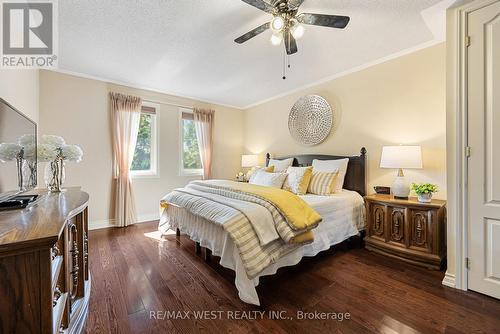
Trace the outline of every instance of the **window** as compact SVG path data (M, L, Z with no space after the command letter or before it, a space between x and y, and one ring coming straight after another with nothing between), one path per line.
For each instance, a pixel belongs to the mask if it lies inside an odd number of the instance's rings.
M158 175L158 168L157 164L158 160L157 139L158 134L157 127L158 116L157 112L158 106L154 104L146 102L143 102L137 139L133 160L130 170L133 177L149 177Z
M196 134L194 119L192 110L182 108L180 111L180 129L181 141L180 139L181 146L180 151L181 171L181 175L202 175L203 173Z

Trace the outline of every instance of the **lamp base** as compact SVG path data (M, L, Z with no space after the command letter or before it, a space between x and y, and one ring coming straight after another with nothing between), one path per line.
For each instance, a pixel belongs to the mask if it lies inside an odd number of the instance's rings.
M404 176L400 176L398 175L395 179L393 184L392 191L395 198L402 199L408 199L410 192L410 187Z

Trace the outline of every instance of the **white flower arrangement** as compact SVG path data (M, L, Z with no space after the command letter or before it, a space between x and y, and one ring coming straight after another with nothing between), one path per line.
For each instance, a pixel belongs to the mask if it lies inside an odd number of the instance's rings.
M11 161L16 159L20 153L23 147L16 143L1 143L0 146L0 161L2 162L6 162Z
M19 137L18 142L19 145L25 148L29 146L33 146L35 144L36 138L35 140L35 135L31 134L26 134Z
M79 146L75 145L66 145L62 146L62 152L63 160L65 160L78 163L82 160L83 155L83 151L82 150Z
M4 162L16 160L23 149L23 159L30 161L34 161L36 157L41 162L50 162L55 160L59 157L63 160L77 163L81 161L83 156L83 151L78 145L66 145L65 141L62 137L54 135L43 135L37 148L37 152L35 152L35 136L28 134L20 137L17 143L0 143L0 161Z
M24 153L23 158L28 161L30 162L34 162L37 158L35 147L33 144L31 144L23 147L24 149Z
M38 159L42 162L48 162L53 161L58 157L66 161L76 162L77 163L81 161L83 156L83 151L79 146L75 145L66 145L65 141L62 137L53 135L44 135L41 137L41 141L38 147Z
M60 148L65 145L65 141L62 137L54 135L42 135L40 143L42 144L46 144L51 145L57 148Z
M38 145L38 152L37 156L39 161L42 162L49 162L54 161L57 157L57 150L55 146L48 144L46 144L42 143Z

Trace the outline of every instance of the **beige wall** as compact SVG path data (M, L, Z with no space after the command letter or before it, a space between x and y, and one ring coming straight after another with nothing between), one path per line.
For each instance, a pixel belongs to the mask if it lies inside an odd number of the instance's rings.
M36 122L38 122L39 108L39 70L26 70L2 69L0 72L0 97L5 100L31 119Z
M65 186L80 185L91 195L90 216L91 225L95 227L105 225L114 215L110 212L111 194L112 160L110 123L108 104L108 92L113 91L134 94L140 96L145 100L160 104L159 118L160 122L160 136L159 140L160 158L160 172L157 178L138 178L133 180L136 202L140 220L154 219L158 217L158 203L160 198L174 188L185 185L191 178L179 175L179 121L178 108L170 104L186 106L211 107L216 110L214 145L214 178L232 178L239 169L242 150L242 131L243 111L157 93L109 84L101 81L82 78L49 71L40 71L40 134L57 134L63 136L67 142L80 145L84 151L84 160L78 164L68 163L66 171L67 179Z
M359 153L361 147L365 146L368 151L368 166L367 170L368 192L372 192L373 185L391 185L396 171L379 168L381 150L383 145L412 144L421 145L423 149L424 170L410 170L406 173L411 181L437 183L441 189L436 198L446 198L446 137L445 82L445 47L443 43L366 69L271 101L249 109L245 111L244 143L246 152L257 154L271 153L276 156L290 154L316 153L353 155ZM289 134L287 126L288 113L296 100L305 94L319 94L329 101L335 111L335 126L332 134L324 143L313 147L304 147L294 141Z

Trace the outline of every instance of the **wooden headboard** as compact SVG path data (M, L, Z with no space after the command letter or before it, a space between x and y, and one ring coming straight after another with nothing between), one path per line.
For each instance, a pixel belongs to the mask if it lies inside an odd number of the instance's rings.
M322 160L332 160L349 158L349 161L347 171L344 182L344 189L356 191L362 196L366 196L366 155L367 151L365 147L361 148L359 156L344 156L322 155L309 154L293 156L284 156L273 158L276 159L283 159L294 158L293 162L293 166L303 167L312 165L312 161L315 159ZM266 153L266 166L268 165L271 158L270 154Z

